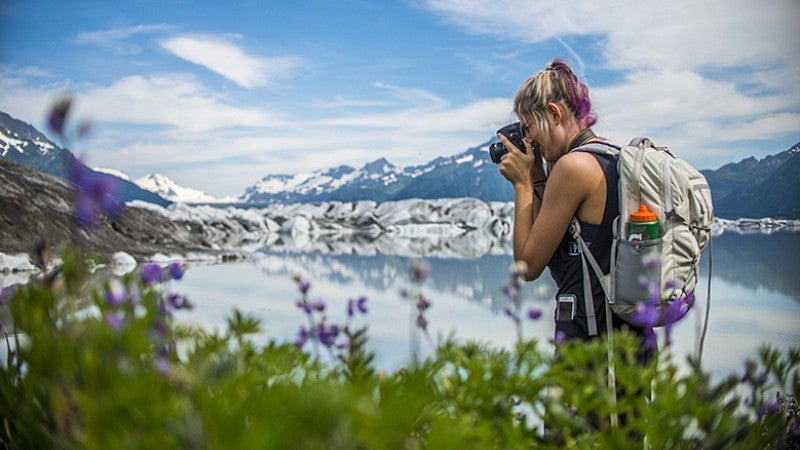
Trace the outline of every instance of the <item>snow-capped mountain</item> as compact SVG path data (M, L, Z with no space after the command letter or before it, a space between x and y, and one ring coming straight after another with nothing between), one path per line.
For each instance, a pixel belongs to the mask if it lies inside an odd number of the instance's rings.
M345 165L327 169L293 175L268 175L247 189L239 199L242 203L259 204L333 201L347 202L365 200L380 202L417 198L451 198L472 197L487 201L506 201L513 198L510 185L504 180L490 160L487 151L488 143L449 157L439 157L426 164L401 168L382 158L366 164L358 169Z
M51 141L42 133L32 126L5 113L0 110L0 158L38 170L61 178L68 179L67 168L75 164L84 165L67 149L63 148ZM124 201L140 200L161 205L167 205L168 201L149 191L142 189L126 178L120 177L113 173L109 174L117 180L117 192L118 198ZM96 169L87 168L90 174Z
M170 201L186 203L218 203L230 201L232 199L218 199L202 191L192 188L181 186L166 176L159 174L149 174L149 175L133 180L135 184L146 190L153 192Z

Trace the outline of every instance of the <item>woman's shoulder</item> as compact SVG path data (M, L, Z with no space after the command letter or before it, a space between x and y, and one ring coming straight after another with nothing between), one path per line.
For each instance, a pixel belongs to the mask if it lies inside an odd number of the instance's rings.
M599 164L593 154L589 152L577 151L573 151L562 156L555 165L553 169L553 173L561 172L565 175L572 176L577 176L588 175L597 172L602 172Z

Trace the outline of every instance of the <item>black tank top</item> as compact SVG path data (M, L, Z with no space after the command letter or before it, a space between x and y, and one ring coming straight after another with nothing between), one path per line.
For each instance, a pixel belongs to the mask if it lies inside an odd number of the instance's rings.
M613 240L613 221L619 215L618 174L615 156L591 153L597 160L603 171L606 182L606 202L601 224L591 224L580 221L581 235L604 273L609 273L610 257ZM586 331L586 310L583 292L582 265L579 245L567 230L547 266L558 288L558 295L574 295L576 299L575 324ZM605 297L595 273L589 269L596 315L600 322L605 323L604 303ZM567 333L569 337L578 337L571 333ZM598 330L604 330L604 326L598 326Z

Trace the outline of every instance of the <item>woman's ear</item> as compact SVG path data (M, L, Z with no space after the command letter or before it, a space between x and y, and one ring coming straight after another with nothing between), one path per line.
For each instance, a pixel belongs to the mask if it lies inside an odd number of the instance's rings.
M559 124L563 117L563 111L560 105L554 102L549 102L547 105L547 109L551 116L554 124Z

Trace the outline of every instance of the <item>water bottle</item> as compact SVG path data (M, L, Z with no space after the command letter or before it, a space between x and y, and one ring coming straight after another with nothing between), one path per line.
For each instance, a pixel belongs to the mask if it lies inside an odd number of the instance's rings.
M641 204L638 211L631 214L627 226L627 237L629 241L641 241L654 240L659 238L659 225L657 215L651 211L643 204Z

